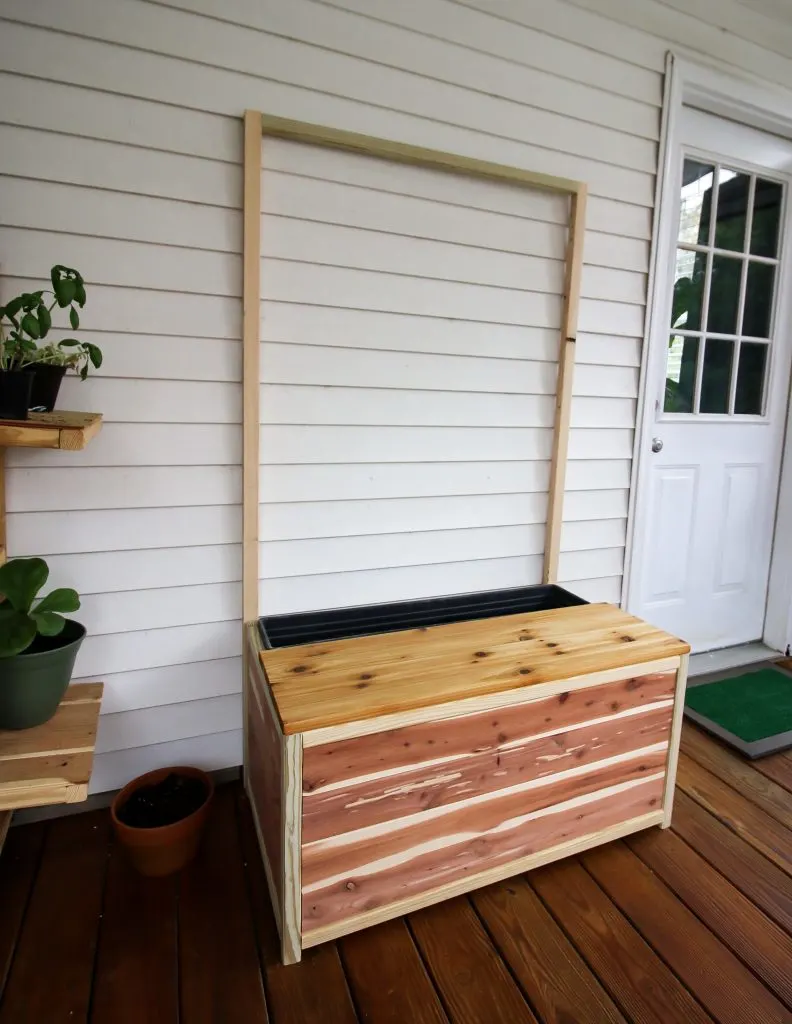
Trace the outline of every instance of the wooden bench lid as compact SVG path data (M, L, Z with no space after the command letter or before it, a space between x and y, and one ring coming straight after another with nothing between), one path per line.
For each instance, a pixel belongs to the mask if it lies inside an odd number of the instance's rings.
M688 644L609 604L591 604L539 612L535 612L261 651L260 655L285 735L297 733L560 680L681 655L690 651Z

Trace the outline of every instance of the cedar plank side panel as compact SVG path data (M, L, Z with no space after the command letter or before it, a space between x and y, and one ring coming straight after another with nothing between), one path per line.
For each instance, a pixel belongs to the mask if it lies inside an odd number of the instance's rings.
M560 732L591 721L673 699L677 672L670 672L630 678L496 710L469 714L450 720L417 724L306 748L304 764L304 787L309 791L371 773L400 769L431 758L445 758L470 754L471 750L486 751L541 733Z
M388 853L395 859L376 869L371 863L384 855L381 847L367 845L356 853L360 863L351 866L350 850L339 856L332 854L326 863L315 861L303 875L303 934L309 938L311 930L358 915L368 910L432 890L465 876L475 877L477 873L574 839L599 832L617 823L641 816L659 808L663 790L663 778L638 783L634 788L601 798L595 796L586 804L558 810L552 808L504 832L498 828L503 816L496 810L489 834L472 821L470 813L458 812L468 819L457 824L461 831L454 836L445 831L446 820L419 837L398 836ZM429 852L411 847L410 843L426 842ZM602 780L593 782L595 789L601 788ZM306 891L313 881L315 888Z
M333 744L305 750L304 770L303 825L304 844L410 814L491 793L669 740L672 712L671 705L655 709L650 703L645 714L614 718L566 731L556 723L556 712L563 714L565 703L572 703L573 694L566 702L557 697L507 710L514 730L508 733L499 713L472 716L476 721L450 719L434 724L435 742L414 743L413 731L425 733L426 725L397 729L400 748L413 752L414 769L392 774L382 767L375 778L365 778L365 768L356 770L354 748L345 750L344 768L349 775L356 773L363 781L351 778L347 785L332 783L329 788L322 786L319 773L334 754ZM379 736L374 734L358 739L361 762L370 763L376 755ZM460 732L466 737L466 752L446 760L439 751L458 742ZM427 762L422 766L421 749Z
M282 737L277 723L273 717L271 705L265 694L266 682L260 678L262 671L255 657L255 652L251 651L248 670L247 733L247 781L252 803L280 907L283 903L282 885L284 860L283 851L282 795Z

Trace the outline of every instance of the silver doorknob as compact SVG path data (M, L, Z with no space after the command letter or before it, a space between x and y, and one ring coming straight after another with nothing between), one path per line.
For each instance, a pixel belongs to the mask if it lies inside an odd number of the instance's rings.
M663 440L657 437L653 437L651 445L651 449L653 453L659 453L663 448Z

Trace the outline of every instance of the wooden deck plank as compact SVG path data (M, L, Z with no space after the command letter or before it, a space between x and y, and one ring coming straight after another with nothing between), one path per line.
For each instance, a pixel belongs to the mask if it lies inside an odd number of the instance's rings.
M375 1021L379 1024L446 1024L448 1020L404 920L397 919L349 936L340 942L342 961L362 1021Z
M179 940L181 995L180 1024L265 1024L268 1020L251 914L241 863L241 853L235 813L235 790L230 785L217 790L201 848L195 861L181 873L179 893Z
M685 755L680 755L677 782L679 787L787 873L792 875L792 833L772 817L707 770Z
M486 1021L503 1021L512 1024L537 1024L537 1020L494 948L467 898L461 897L424 909L409 916L409 924L427 966L439 991L452 1024L481 1024Z
M98 811L62 818L49 823L41 862L23 924L0 1011L0 1024L86 1024L94 969L94 956L99 926L108 849L110 820L106 812Z
M330 943L305 952L300 963L284 967L280 961L280 942L272 909L248 798L240 789L237 793L237 813L248 891L268 1000L274 1024L357 1024L358 1019L354 1010L346 980L335 943Z
M784 752L761 758L752 762L753 767L762 774L784 788L787 792L792 793L792 759Z
M28 901L35 882L47 826L43 822L25 827L18 827L10 830L0 861L0 997L2 997Z
M626 841L631 850L666 883L696 916L727 945L788 1007L792 1005L792 937L770 919L682 839L671 831L650 830L632 837Z
M713 1020L627 920L578 861L574 860L554 864L531 873L529 881L555 919L559 922L610 994L633 1024L668 1024L678 1021L688 1024L704 1024Z
M116 845L111 848L97 956L96 975L92 1003L91 1024L179 1024L177 922L177 876L158 879L144 879L129 865L121 848Z
M650 869L621 842L584 853L580 858L591 875L716 1020L728 1024L789 1024L789 1014L783 1006L718 938L697 918Z
M792 878L685 793L678 790L676 795L672 830L680 836L787 932L792 934Z
M625 1018L607 994L594 974L525 880L518 878L471 894L472 901L500 952L544 1023L549 1024L623 1024Z
M735 755L729 748L697 728L684 729L681 748L688 756L774 818L787 828L792 828L792 801L787 790L777 784L758 770L754 763Z

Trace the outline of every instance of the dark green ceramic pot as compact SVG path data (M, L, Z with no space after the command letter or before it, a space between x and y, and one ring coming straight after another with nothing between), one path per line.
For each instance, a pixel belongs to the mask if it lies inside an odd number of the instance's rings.
M70 682L77 653L86 633L85 627L68 618L63 631L56 637L37 636L31 647L19 655L0 659L0 729L25 729L40 725L53 717Z

